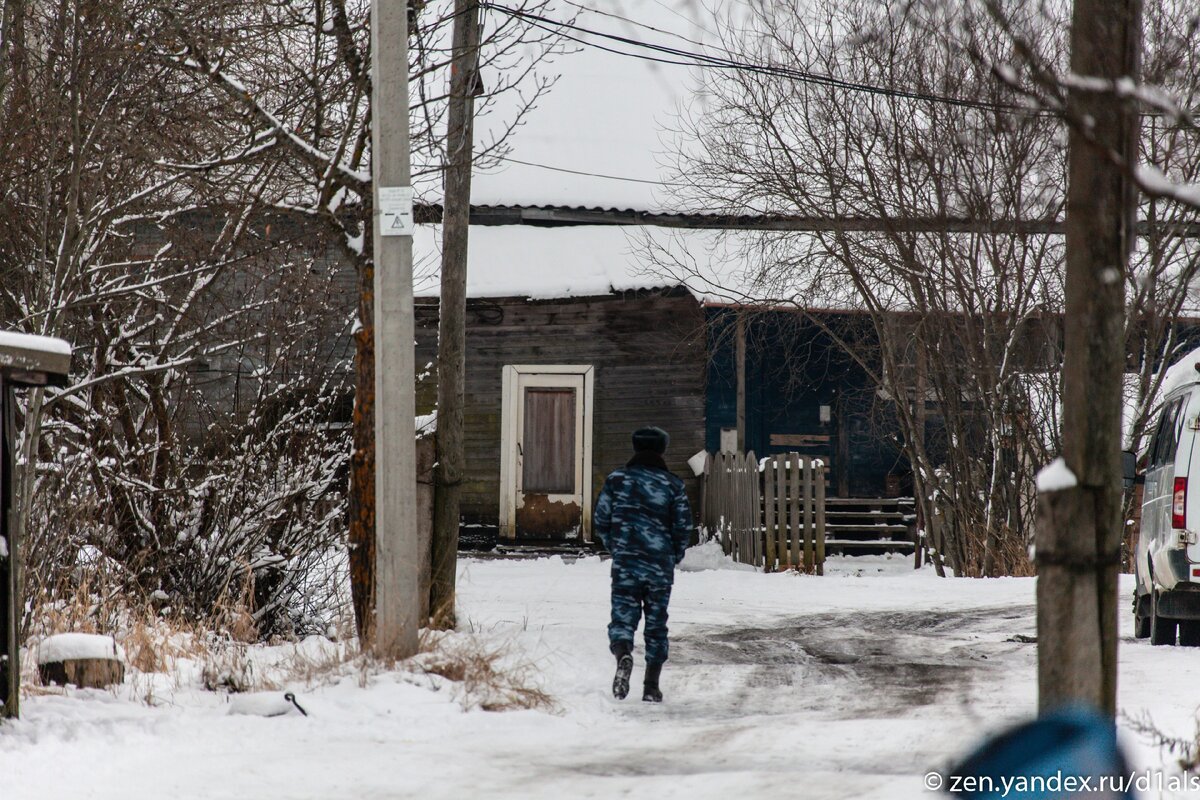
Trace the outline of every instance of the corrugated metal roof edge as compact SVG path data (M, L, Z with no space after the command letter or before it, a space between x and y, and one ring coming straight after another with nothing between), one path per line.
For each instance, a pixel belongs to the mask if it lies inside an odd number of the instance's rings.
M962 217L876 218L835 218L785 214L740 214L653 210L594 206L472 204L471 223L477 225L510 225L555 226L586 225L649 226L721 230L836 231L883 231L1065 235L1065 221L1057 219L980 220ZM437 223L441 221L442 205L435 203L417 203L414 216L418 223ZM1200 238L1200 222L1161 224L1159 230L1190 238ZM1139 220L1138 234L1145 237L1153 226L1149 221Z

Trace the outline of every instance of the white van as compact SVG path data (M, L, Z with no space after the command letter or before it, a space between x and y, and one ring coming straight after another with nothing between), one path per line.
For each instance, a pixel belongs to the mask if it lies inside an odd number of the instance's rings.
M1176 644L1200 647L1200 545L1197 534L1200 529L1200 399L1200 374L1193 372L1182 384L1172 387L1162 403L1144 459L1145 478L1139 538L1135 549L1135 569L1137 582L1133 605L1136 637L1150 639L1154 645Z

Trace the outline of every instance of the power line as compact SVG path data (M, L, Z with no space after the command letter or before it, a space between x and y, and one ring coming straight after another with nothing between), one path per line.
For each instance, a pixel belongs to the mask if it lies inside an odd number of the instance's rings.
M616 20L625 24L677 39L702 48L709 47L703 42L695 40L676 32L664 29L612 12L590 7L571 0L564 0L566 4L582 11ZM709 32L694 20L673 11L687 23L707 33ZM727 51L723 51L727 55L733 55Z
M686 185L658 180L626 177L573 169L520 160L506 156L499 156L500 160L507 162L564 173L626 182L664 186L683 186Z
M619 55L663 64L734 70L785 78L799 82L903 99L923 101L982 110L1015 113L1037 113L1033 110L1016 104L1000 104L930 93L888 88L843 79L789 67L766 65L672 47L590 29L572 23L559 21L528 12L489 3L482 3L481 7L521 19L539 29L556 34L582 45ZM563 32L565 30L660 54L653 56L618 49Z

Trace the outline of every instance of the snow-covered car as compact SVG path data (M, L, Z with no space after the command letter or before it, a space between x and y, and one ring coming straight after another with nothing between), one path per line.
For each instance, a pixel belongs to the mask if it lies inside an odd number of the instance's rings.
M1160 406L1148 447L1143 455L1145 472L1140 532L1135 551L1136 588L1133 605L1136 637L1149 639L1155 645L1176 644L1200 647L1200 453L1196 452L1200 445L1200 368L1198 363L1196 370L1168 390Z

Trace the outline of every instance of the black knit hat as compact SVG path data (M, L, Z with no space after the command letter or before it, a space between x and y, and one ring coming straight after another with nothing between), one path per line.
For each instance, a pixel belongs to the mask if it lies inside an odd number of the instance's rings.
M662 455L666 451L670 438L666 431L658 427L648 426L636 430L632 436L633 447L635 451L648 450Z

